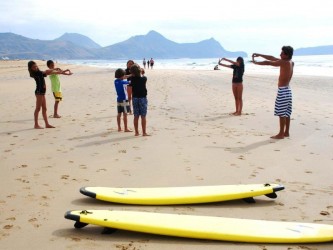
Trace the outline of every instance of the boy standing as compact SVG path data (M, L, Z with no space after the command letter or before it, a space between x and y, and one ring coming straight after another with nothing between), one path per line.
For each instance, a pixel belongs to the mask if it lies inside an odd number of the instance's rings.
M289 137L290 118L292 111L292 93L289 85L291 79L293 75L294 62L291 60L293 55L293 48L290 46L283 46L280 55L281 60L272 56L255 53L252 56L252 63L259 65L269 65L277 67L280 67L280 73L278 81L278 91L275 103L275 110L274 114L279 117L279 121L280 129L278 134L270 138L275 139L284 139L284 137ZM262 57L268 61L257 62L253 59L256 57Z
M49 77L51 81L52 91L55 99L54 110L53 118L58 118L62 117L58 114L58 107L59 103L62 99L62 95L60 81L58 74L50 74ZM47 63L48 68L52 70L55 69L55 66L53 61L52 60L48 60ZM68 69L67 69L63 71L61 69L57 68L57 70L61 71L61 74L66 75L72 75L72 72Z
M127 87L129 83L127 83L129 82L124 80L125 76L125 70L124 70L120 68L115 71L115 78L116 78L114 82L116 91L117 93L117 109L118 113L117 118L118 132L122 131L121 126L121 116L123 113L124 130L125 128L124 132L133 132L127 128L127 113L130 112L130 105L128 100L128 96Z
M133 93L133 104L134 118L135 136L139 135L138 125L139 121L140 116L141 117L141 121L142 133L143 136L149 136L146 132L146 119L148 102L147 97L147 90L146 86L147 78L148 77L142 76L144 74L144 70L140 69L140 66L137 64L135 64L131 66L130 71L132 75L131 80L131 82L133 90L132 95Z

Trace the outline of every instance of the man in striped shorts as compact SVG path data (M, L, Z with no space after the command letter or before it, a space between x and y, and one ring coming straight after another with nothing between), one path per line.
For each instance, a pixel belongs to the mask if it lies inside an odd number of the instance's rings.
M278 83L278 90L275 105L275 110L274 114L279 117L279 124L280 128L279 133L271 138L276 139L284 139L285 137L289 137L290 118L292 111L292 93L289 84L291 79L293 75L294 62L292 60L293 52L293 48L290 46L283 46L280 55L280 59L272 56L255 53L252 56L252 63L259 65L268 65L278 67L280 67L280 73ZM255 61L254 57L261 57L267 60L266 61L258 62Z

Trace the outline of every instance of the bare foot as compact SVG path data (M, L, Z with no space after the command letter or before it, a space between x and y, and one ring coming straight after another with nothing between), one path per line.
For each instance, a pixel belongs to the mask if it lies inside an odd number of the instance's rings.
M37 129L44 129L44 128L38 125L35 125L34 128Z
M141 136L151 136L149 134L145 133Z
M285 137L289 137L290 136L289 133L285 133L284 136Z
M230 115L236 115L238 113L236 112L232 112L234 113L230 113Z
M121 132L123 130L120 128L118 128L118 132Z
M45 128L55 128L55 127L49 124L45 126L47 127Z
M53 118L61 118L61 116L57 114L58 115L53 115Z
M139 133L135 133L135 136L139 136Z
M125 129L124 133L125 132L131 132L133 131L129 129Z
M278 135L272 136L269 138L276 139L284 139L284 135L276 134Z
M237 112L233 114L236 116L241 116L241 112Z

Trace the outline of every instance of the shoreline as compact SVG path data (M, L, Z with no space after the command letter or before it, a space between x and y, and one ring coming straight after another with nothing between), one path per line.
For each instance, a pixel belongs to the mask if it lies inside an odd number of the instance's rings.
M28 76L27 60L5 64L0 61L1 100L2 120L0 129L1 141L1 165L3 169L0 179L3 192L0 199L0 241L3 249L63 249L185 249L206 249L257 250L300 249L308 247L304 244L254 244L197 240L136 233L119 230L113 235L100 235L102 228L89 226L81 230L74 230L72 222L63 218L65 211L79 209L105 209L132 210L282 221L294 221L332 224L333 214L333 204L331 200L333 187L329 173L333 160L331 150L333 146L333 111L326 108L332 107L333 77L321 77L294 76L291 84L294 96L294 106L291 124L291 137L283 140L273 140L268 137L278 132L278 118L273 116L277 75L244 75L244 116L229 116L235 110L231 87L232 71L204 71L146 70L148 95L147 132L153 136L144 137L117 131L116 118L116 99L113 70L74 65L57 65L74 71L72 76L60 76L64 99L59 105L60 119L48 118L55 129L33 129L33 113L35 105L35 81ZM286 189L278 193L278 198L274 200L264 197L257 198L255 204L248 204L241 201L235 201L197 205L163 206L128 206L96 201L81 195L78 190L84 186L146 187L246 184L255 183L281 183ZM50 80L46 78L48 116L52 115L54 99L50 89ZM312 249L330 250L333 243L308 245ZM46 69L46 62L36 61L41 70ZM132 116L128 116L129 127L133 129Z

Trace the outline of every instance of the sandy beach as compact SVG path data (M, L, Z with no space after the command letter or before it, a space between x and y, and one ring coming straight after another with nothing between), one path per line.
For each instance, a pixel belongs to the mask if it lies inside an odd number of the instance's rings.
M329 250L333 249L333 242L322 244L258 244L212 241L160 236L119 230L111 235L101 234L102 228L90 225L79 231L73 227L74 222L64 219L64 213L69 210L94 209L116 209L256 219L333 224L333 183L332 179L333 153L333 78L295 75L291 84L293 92L293 109L290 137L282 140L274 140L269 137L278 133L278 117L273 116L278 75L244 75L243 116L233 116L229 114L235 111L231 85L232 72L227 69L217 71L146 70L148 94L147 132L152 136L144 137L117 131L116 116L116 95L114 85L114 71L109 69L69 65L57 65L63 68L70 68L75 75L61 77L63 100L59 106L60 119L48 118L54 129L33 129L33 114L35 106L35 82L28 74L26 61L0 61L0 105L1 109L0 142L1 155L0 196L0 249L58 249L183 250L219 249L238 250ZM256 183L281 183L286 189L278 193L278 198L274 200L264 197L258 197L255 204L236 201L197 205L159 206L128 206L98 201L81 195L78 190L84 186L142 187L193 186ZM48 116L52 115L54 100L50 86L50 80L46 79ZM46 69L46 62L36 61L41 70ZM129 116L129 128L133 129L133 116ZM40 113L40 125L44 124Z

